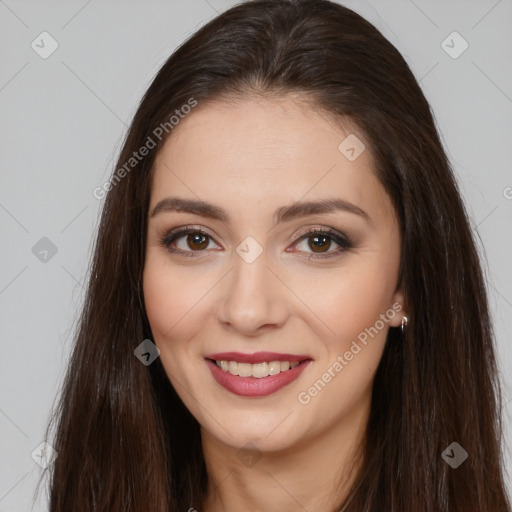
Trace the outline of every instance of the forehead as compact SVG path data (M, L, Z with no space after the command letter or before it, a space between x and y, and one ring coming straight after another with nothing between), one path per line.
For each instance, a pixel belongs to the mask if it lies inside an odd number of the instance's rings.
M294 201L322 199L328 197L338 196L378 215L389 214L389 200L375 174L370 148L361 132L347 123L344 128L310 104L290 96L277 98L250 98L234 101L211 102L198 106L175 127L155 159L151 199L152 205L169 195L180 195L225 205L229 209L230 202L237 207L241 216L246 209L278 207ZM364 144L365 148L357 158L349 158L342 152L345 140ZM362 145L354 147L358 153Z

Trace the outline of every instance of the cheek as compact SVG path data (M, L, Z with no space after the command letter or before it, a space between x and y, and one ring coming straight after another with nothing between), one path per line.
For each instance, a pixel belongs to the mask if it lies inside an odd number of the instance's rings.
M325 327L325 339L328 344L340 345L349 344L361 332L375 324L380 314L384 314L389 309L394 290L395 284L393 273L394 269L386 262L373 257L358 256L353 257L352 261L345 266L334 269L330 272L317 273L314 280L314 286L311 286L312 279L302 279L296 289L303 302L315 313Z
M144 269L143 280L143 288L146 310L153 333L156 337L163 335L170 329L177 320L176 315L176 309L179 305L177 298L176 290L171 289L172 284L167 274L163 271L159 272L159 266L152 263L150 257ZM175 282L180 284L180 281Z
M314 370L308 377L303 388L297 398L300 404L314 404L312 408L304 410L326 418L340 418L366 403L363 397L367 398L384 349L390 322L383 321L381 315L391 317L389 305L394 289L393 284L379 264L370 265L367 260L359 267L353 264L344 272L338 271L338 276L322 277L317 283L325 291L320 295L318 287L309 297L311 308L333 333L329 331L329 335L321 338L323 345L323 353Z
M171 267L161 256L148 251L143 277L143 286L145 305L148 318L156 342L161 344L176 340L185 340L193 334L186 331L198 324L193 321L198 308L194 306L205 292L196 280L191 281L191 275L175 267Z
M202 322L197 318L201 313L199 298L207 291L195 282L195 278L191 283L191 273L187 274L177 267L171 267L164 257L149 250L147 255L143 278L143 286L145 306L153 337L153 341L160 350L160 360L168 377L176 391L182 395L182 385L188 394L195 384L190 381L191 377L190 366L196 356L192 352L195 346L189 342L196 336Z

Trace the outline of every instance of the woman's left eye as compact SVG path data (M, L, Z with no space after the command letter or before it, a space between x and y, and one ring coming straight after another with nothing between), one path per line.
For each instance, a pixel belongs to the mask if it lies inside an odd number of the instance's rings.
M294 243L295 247L299 247L303 243L312 253L314 255L307 258L326 258L335 256L353 247L352 243L348 237L334 230L328 229L314 229L302 234L298 239L298 243ZM333 242L338 245L338 249L330 251Z
M292 247L300 249L300 244L305 244L299 252L309 252L308 259L313 258L328 258L339 254L353 247L351 240L346 236L333 229L320 229L316 228L308 231L302 231L293 243ZM168 233L161 239L160 244L172 253L177 253L186 256L194 256L194 253L203 252L207 249L213 239L209 234L198 228L183 227ZM329 250L334 242L338 247L336 250ZM182 238L184 247L176 247ZM291 252L287 248L287 252Z

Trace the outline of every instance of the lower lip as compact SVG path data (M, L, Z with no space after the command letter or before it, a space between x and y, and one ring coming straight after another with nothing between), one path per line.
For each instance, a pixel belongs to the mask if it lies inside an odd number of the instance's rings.
M293 368L275 375L271 375L261 378L236 376L223 370L212 360L206 359L206 362L210 369L216 381L226 389L235 394L241 396L265 396L275 392L297 379L302 372L313 361L310 359L302 362Z

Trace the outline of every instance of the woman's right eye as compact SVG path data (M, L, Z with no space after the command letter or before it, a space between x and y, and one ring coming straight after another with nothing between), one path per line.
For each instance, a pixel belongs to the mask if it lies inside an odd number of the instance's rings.
M185 227L167 234L161 239L160 244L168 250L169 252L182 254L186 256L193 256L193 253L197 252L201 252L207 249L213 239L210 235L198 228L189 228ZM177 246L177 248L173 247L173 244Z

